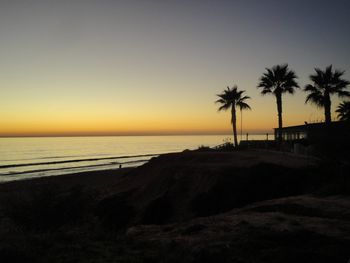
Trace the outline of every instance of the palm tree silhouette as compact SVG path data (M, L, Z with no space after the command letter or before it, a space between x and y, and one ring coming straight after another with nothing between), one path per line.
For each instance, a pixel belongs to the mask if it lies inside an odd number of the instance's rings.
M309 84L304 87L304 91L309 93L306 99L305 103L311 102L312 103L319 107L324 108L325 119L325 123L329 124L331 121L331 95L335 94L339 97L350 97L350 92L344 90L350 83L350 82L340 77L344 74L344 71L332 70L332 64L323 71L319 68L315 68L316 74L314 75L310 75L310 79L313 83L313 85Z
M218 110L219 111L231 109L231 122L233 130L234 140L234 146L238 146L237 134L236 119L236 107L239 107L240 110L248 109L252 109L251 108L245 101L251 97L247 96L243 96L244 90L239 91L236 85L235 84L231 90L229 87L220 94L216 95L220 98L215 102L220 104L222 104L221 105Z
M338 114L337 116L339 120L344 121L350 121L350 101L345 101L347 102L341 102L343 103L339 104L336 111Z
M294 94L296 88L300 88L296 81L297 77L294 71L288 68L288 63L283 65L275 65L270 69L266 67L266 71L260 79L260 81L257 87L262 89L261 94L263 95L267 94L272 93L276 98L278 117L278 139L280 143L282 140L282 130L283 125L282 120L282 94L287 93Z

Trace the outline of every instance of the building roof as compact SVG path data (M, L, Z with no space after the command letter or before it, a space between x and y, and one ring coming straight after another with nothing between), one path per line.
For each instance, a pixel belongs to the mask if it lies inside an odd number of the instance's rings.
M323 122L321 123L305 123L304 125L300 125L284 127L283 126L282 131L306 131L306 129L320 129L324 128L326 124ZM344 121L333 121L335 122L331 122L330 125L333 128L339 128L344 127L349 125L349 123ZM279 129L280 128L274 128L275 131Z

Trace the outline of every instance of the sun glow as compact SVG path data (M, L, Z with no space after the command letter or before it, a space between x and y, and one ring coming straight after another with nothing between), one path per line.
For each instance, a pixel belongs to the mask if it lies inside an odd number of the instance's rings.
M283 20L284 29L275 28L276 23L256 15L262 13L260 9L253 9L247 15L245 4L235 2L235 9L229 2L219 5L215 2L200 5L196 4L180 5L175 2L160 5L149 1L135 5L134 1L113 1L102 4L97 1L90 4L81 5L75 0L68 7L60 2L48 4L35 0L30 8L25 4L1 3L0 16L2 42L0 49L0 136L104 135L125 134L198 134L231 133L230 112L217 112L216 95L227 87L236 84L252 98L249 103L253 111L243 111L243 131L251 133L267 133L277 126L276 102L272 96L262 96L256 88L259 78L266 67L287 62L296 73L301 87L307 84L315 66L322 67L331 63L340 68L349 71L349 61L346 35L337 35L335 31L324 28L333 40L323 46L315 46L314 43L324 43L323 35L309 39L311 33L302 31L308 27L299 27L287 21L301 22L306 16ZM305 93L298 90L294 96L283 96L283 120L285 126L320 121L323 117L323 112L312 105L304 105ZM291 32L297 28L301 30L300 37L294 46L295 38ZM333 112L341 100L334 99L332 106ZM238 130L241 116L238 111ZM238 11L232 17L232 9ZM344 78L349 79L348 71Z

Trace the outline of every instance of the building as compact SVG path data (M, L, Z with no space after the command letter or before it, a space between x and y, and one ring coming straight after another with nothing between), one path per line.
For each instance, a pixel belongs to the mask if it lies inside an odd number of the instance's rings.
M311 124L306 123L303 125L284 127L281 129L282 135L282 141L295 141L306 140L311 143L316 143L326 141L324 140L331 141L349 141L350 137L350 122L340 121L335 121L337 122L332 122L328 125L324 123L309 123ZM275 140L277 140L279 133L279 128L275 128L274 131L275 136Z
M298 154L315 156L323 158L326 157L336 160L345 159L350 155L350 122L340 121L328 123L314 123L294 126L284 127L281 129L282 137L282 143L279 147L279 150L293 152ZM275 141L278 141L279 129L275 127L274 131L275 135Z

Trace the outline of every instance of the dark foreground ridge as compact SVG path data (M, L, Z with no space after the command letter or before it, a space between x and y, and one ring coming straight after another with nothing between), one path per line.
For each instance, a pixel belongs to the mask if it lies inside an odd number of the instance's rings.
M187 151L180 153L162 155L137 168L95 172L0 184L0 262L270 262L347 262L350 257L350 191L349 166L280 153L257 151L218 152L214 151Z

